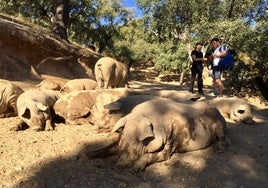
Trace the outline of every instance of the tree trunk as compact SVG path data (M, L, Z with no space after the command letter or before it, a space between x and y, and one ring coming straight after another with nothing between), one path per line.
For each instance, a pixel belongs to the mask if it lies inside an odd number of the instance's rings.
M182 71L180 74L179 86L180 85L184 84L183 83L184 72Z
M55 0L56 10L55 15L51 20L51 25L53 33L57 36L64 40L68 41L67 31L69 16L69 0Z
M231 19L232 17L234 7L235 3L235 0L232 0L229 11L228 12L228 18Z

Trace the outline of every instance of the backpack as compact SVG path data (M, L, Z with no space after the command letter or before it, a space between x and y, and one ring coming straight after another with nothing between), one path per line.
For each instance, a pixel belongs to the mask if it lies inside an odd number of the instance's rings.
M220 70L223 71L227 70L231 70L233 69L235 60L233 56L230 51L231 50L227 50L227 52L225 56L220 60L218 65ZM226 46L221 46L219 50L221 53L222 49L222 48L226 48Z

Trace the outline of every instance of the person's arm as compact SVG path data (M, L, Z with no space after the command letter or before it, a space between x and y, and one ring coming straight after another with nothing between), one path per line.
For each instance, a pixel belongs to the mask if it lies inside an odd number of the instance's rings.
M221 53L213 54L213 57L221 58L225 57L226 53L227 55L227 50L222 50L224 51L219 52Z
M211 54L214 55L212 56L218 58L222 58L226 56L227 52L227 48L228 47L224 46L219 47L221 48L219 53L215 53Z
M191 54L192 60L195 61L207 61L207 58L197 58L195 54L193 54L195 53Z

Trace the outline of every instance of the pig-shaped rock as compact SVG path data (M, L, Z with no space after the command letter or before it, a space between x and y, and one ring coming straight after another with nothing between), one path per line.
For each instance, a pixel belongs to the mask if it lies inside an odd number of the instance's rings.
M25 123L32 129L36 131L49 130L55 129L54 128L53 117L55 114L54 109L53 111L53 106L58 99L58 95L54 92L49 90L45 91L45 90L30 90L25 92L18 97L17 103L18 115L21 120ZM17 130L19 130L21 125L20 123L17 128Z
M2 118L16 116L18 115L16 103L17 103L17 98L24 92L21 88L14 84L9 81L5 80L0 80L0 118Z
M94 80L85 78L83 79L76 79L70 80L62 87L61 92L64 93L69 93L73 91L90 90L94 90L97 86L97 82Z
M124 116L131 112L132 109L139 104L140 104L147 101L159 98L161 98L164 96L158 97L160 96L148 95L128 95L130 96L123 97L119 99L114 102L108 104L104 106L105 109L109 109L110 111L110 116L114 116L113 120L119 120L115 118L118 118L122 117ZM192 99L190 98L187 99L175 97L168 98L175 102L185 103L189 104L193 103Z
M221 152L225 146L225 130L226 122L217 109L208 105L207 103L199 102L191 104L177 103L171 100L165 99L154 99L142 103L133 108L131 112L117 121L112 130L112 133L119 132L118 139L108 147L97 151L86 152L78 156L83 160L98 157L102 157L106 154L119 154L118 164L130 166L137 170L143 170L147 165L169 159L171 155L177 152L184 152L203 149L208 147L213 141L218 140L218 148Z
M93 124L101 128L105 127L109 127L116 122L113 118L120 119L118 117L110 114L108 109L103 108L105 105L115 101L120 98L131 94L130 90L126 88L114 88L116 89L94 90L75 91L61 97L54 105L55 113L65 119L66 123L71 124L83 124L88 123Z
M200 101L202 97L200 95L196 94L188 93L190 92L181 90L180 91L174 90L154 89L135 89L134 92L137 95L151 95L160 97L165 98L171 99L174 101L178 102L189 103L195 101Z
M127 80L128 78L128 69L127 65L116 60L112 58L108 57L102 57L96 62L94 70L95 72L95 76L98 84L98 88L102 88L102 84L104 89L111 88L116 88L121 87L128 86Z
M115 101L104 106L105 109L109 109L111 113L109 114L115 114L115 112L120 113L121 113L121 116L124 116L128 114L133 108L139 104L144 102L147 101L159 98L159 97L151 95L128 95L130 96L123 97Z
M66 79L52 78L46 78L40 82L37 86L40 90L57 90L57 91L61 90L63 86L64 86L67 81Z
M217 108L222 115L224 117L236 122L241 122L246 124L250 124L254 123L253 118L252 110L250 105L245 101L242 99L235 97L231 97L227 98L216 98L209 100L209 104Z

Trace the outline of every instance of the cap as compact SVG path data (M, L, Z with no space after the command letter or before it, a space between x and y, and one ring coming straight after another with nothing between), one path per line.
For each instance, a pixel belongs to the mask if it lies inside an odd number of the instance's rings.
M203 45L203 43L201 42L197 42L195 46L201 45L202 47Z

